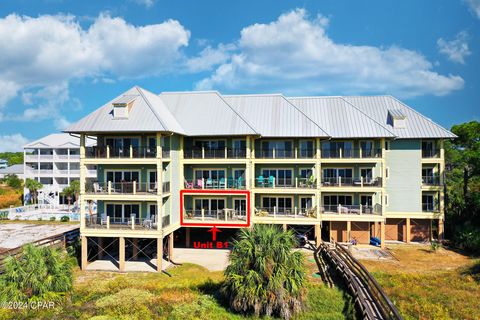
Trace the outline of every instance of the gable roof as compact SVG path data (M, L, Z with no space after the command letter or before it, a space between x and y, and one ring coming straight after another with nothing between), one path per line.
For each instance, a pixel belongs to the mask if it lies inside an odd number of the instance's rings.
M134 87L115 98L74 124L68 127L64 132L81 133L122 132L173 132L183 134L182 128L160 98L154 94L138 87ZM120 101L132 101L132 96L136 97L133 101L128 118L114 119L113 114L113 103Z
M353 96L343 98L354 107L360 110L378 122L382 124L397 136L397 138L455 138L455 135L413 109L391 96ZM390 110L396 110L403 113L406 122L404 128L394 128L388 118Z
M219 93L214 91L208 92L164 92L159 96L171 112L181 124L184 130L187 135L203 136L216 135L258 135L257 131L225 101Z
M29 143L23 146L24 149L37 148L80 148L80 138L71 135L67 133L54 133L56 134L51 134L39 139ZM87 139L86 144L87 146L91 146L96 145L96 140L92 139Z
M16 164L3 169L0 169L0 174L5 174L3 175L12 174L23 174L24 172L24 165L22 164Z
M340 97L300 97L296 98L288 98L290 101L317 123L321 127L333 138L365 138L396 137L393 133L359 110L354 108Z
M269 95L240 95L224 96L225 101L229 104L240 114L264 137L328 137L329 135L316 123L283 96L279 94L273 94Z

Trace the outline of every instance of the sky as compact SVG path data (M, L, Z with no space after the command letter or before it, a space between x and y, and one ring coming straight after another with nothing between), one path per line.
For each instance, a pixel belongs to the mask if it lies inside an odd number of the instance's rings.
M287 96L324 95L393 95L446 128L455 124L480 119L480 0L380 0L229 1L197 0L98 0L94 1L54 0L2 0L0 7L0 133L0 151L21 151L24 144L65 128L135 85L156 93L166 91L217 90L223 94L246 93L282 93Z

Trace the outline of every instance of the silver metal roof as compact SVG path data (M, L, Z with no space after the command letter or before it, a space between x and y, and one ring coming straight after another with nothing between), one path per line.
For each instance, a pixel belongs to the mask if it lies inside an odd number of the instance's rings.
M54 133L56 134L51 134L39 139L29 143L23 146L24 149L45 148L45 149L50 148L80 148L80 138L71 135L67 133ZM88 138L86 141L86 146L91 146L96 145L96 140Z
M23 174L24 172L24 165L22 164L16 164L3 169L0 169L0 174L4 175L11 174Z
M174 117L158 96L152 93L138 87L134 87L112 100L63 131L67 132L82 133L123 132L173 132L183 134L183 130ZM134 95L138 96L133 102L127 118L118 119L114 119L113 114L113 103L117 101L127 100Z
M208 92L185 92L181 93L171 92L160 93L160 97L168 107L171 112L181 124L184 130L187 135L198 136L231 135L257 135L256 130L250 126L244 118L222 98L218 92L212 91Z
M224 96L224 99L253 126L260 135L266 137L328 137L329 135L316 123L283 96L279 94L274 94L270 95L246 95Z
M399 138L454 138L457 136L452 133L398 100L391 96L369 96L365 97L359 96L354 96L350 97L342 97L354 107L360 110L380 123ZM393 128L392 124L388 122L388 116L389 110L399 110L405 114L405 128Z
M378 137L395 138L452 138L457 137L450 132L391 96L351 97L300 97L286 98L280 94L248 95L232 95L222 96L217 91L201 92L167 92L157 95L138 87L134 87L67 128L65 132L93 134L107 132L172 132L184 135L199 136L256 135L266 137L313 137L358 138ZM113 103L129 103L133 102L127 118L113 119ZM405 127L393 128L391 118L405 118Z
M340 97L302 97L300 98L289 98L289 100L312 119L333 138L345 138L360 137L365 138L396 137L393 133L357 109L354 108Z

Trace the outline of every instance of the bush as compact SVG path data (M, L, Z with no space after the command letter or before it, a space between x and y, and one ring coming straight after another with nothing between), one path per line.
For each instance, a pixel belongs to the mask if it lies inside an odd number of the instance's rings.
M7 208L11 206L18 206L22 204L21 195L16 193L17 192L8 192L8 193L1 195L0 196L0 209Z
M55 221L56 219L56 217L52 216L52 218L51 216L49 220L51 221Z
M67 216L62 216L60 219L61 222L69 222L70 220L71 219Z
M480 254L480 229L471 226L459 231L458 231L454 238L454 242L456 246L470 253L476 254Z

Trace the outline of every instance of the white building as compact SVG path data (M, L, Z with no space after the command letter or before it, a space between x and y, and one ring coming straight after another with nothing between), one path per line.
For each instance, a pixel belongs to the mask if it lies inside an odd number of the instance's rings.
M39 191L39 203L58 205L68 203L62 193L63 189L69 185L73 180L79 180L80 172L79 162L80 160L79 144L80 142L79 137L72 136L68 134L60 133L49 135L24 146L24 163L25 167L24 176L25 181L28 178L35 179L44 185L43 189ZM87 179L96 179L97 174L95 165L87 168L86 175ZM91 146L96 145L96 141L91 139L86 143ZM25 198L29 200L29 190L25 189Z
M0 171L0 179L4 178L5 176L10 175L12 174L17 176L19 179L23 179L24 177L24 165L22 164L17 164L5 168L1 168Z

